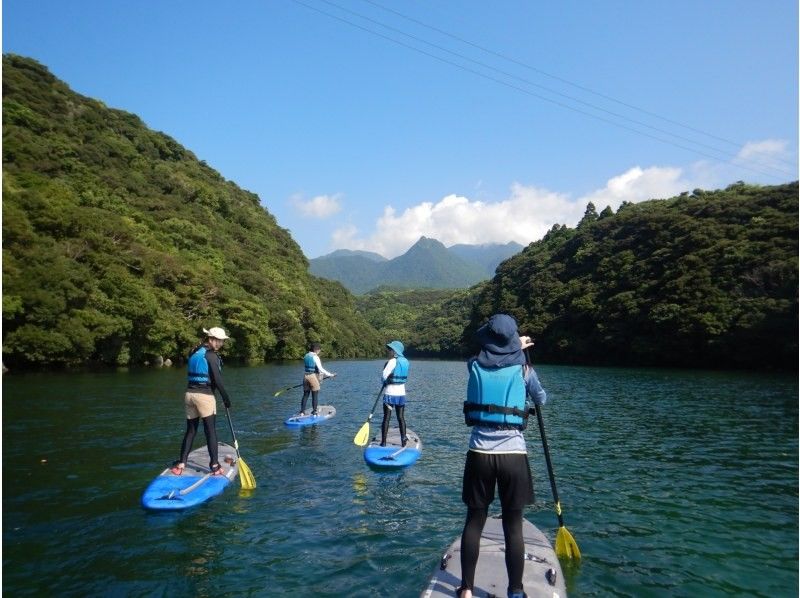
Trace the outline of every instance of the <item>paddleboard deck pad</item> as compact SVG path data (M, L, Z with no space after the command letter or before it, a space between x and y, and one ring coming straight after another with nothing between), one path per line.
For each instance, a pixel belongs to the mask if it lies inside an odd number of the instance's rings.
M387 440L385 448L380 446L380 436L373 437L371 441L364 451L364 459L369 466L379 468L401 468L410 466L418 460L422 451L422 444L420 438L414 431L407 429L407 443L405 448L402 444L399 429L395 428L390 428L387 434Z
M567 598L566 587L560 564L550 543L544 534L530 522L523 518L523 536L525 544L525 563L523 577L524 592L530 597ZM481 536L479 557L476 569L473 596L483 598L490 596L503 597L507 595L508 580L506 571L504 537L501 518L496 516L488 518ZM431 578L427 588L420 594L421 598L452 598L461 583L461 539L459 535L446 551Z
M285 420L285 425L289 427L301 427L319 424L337 415L335 407L328 405L318 405L318 415L307 415L303 416L297 415L292 416Z
M182 510L202 503L222 493L225 489L238 474L238 458L234 447L220 442L218 446L219 459L224 475L210 475L208 450L206 445L190 452L182 475L174 475L168 467L148 485L141 498L141 504L146 509L156 511L171 511Z

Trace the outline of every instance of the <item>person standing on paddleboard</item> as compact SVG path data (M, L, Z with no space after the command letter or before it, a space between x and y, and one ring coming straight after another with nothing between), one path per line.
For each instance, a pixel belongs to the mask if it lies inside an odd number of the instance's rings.
M537 406L545 404L547 398L536 373L527 363L525 350L534 344L528 336L519 336L516 321L508 314L494 314L476 333L481 348L479 354L468 362L469 375L467 397L464 406L465 423L472 428L463 476L462 499L468 510L461 540L461 557L462 579L456 595L462 598L471 598L480 547L480 538L497 485L502 511L509 598L524 598L525 594L522 583L525 559L522 526L523 508L534 501L533 487L525 439L523 433L530 410L526 403L526 394Z
M383 407L383 419L381 429L382 438L381 447L385 447L392 409L396 414L403 448L407 445L406 424L404 413L406 398L405 384L407 380L409 369L409 362L404 356L404 344L397 339L386 344L390 359L385 363L382 373L382 381L384 386Z
M177 476L182 474L195 437L200 420L202 419L210 460L210 470L213 475L220 475L224 473L218 461L218 442L216 432L216 403L215 390L219 392L226 408L230 408L230 398L222 382L222 359L217 353L229 337L221 327L213 327L209 330L202 329L206 336L205 341L190 353L188 363L188 386L184 396L187 425L181 448L180 459L173 464L170 471Z
M323 377L336 377L335 373L328 372L322 365L319 355L321 348L320 343L315 342L310 345L308 353L304 357L304 368L303 393L301 404L300 416L306 416L305 410L308 398L310 393L312 399L312 415L318 415L318 397Z

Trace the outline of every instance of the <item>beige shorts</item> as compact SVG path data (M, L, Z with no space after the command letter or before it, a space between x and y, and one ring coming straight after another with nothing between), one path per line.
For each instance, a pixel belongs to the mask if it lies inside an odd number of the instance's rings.
M187 391L184 399L186 415L187 419L203 418L216 414L216 402L215 395L211 394Z
M320 384L319 375L315 373L310 374L305 374L304 378L303 390L320 391Z

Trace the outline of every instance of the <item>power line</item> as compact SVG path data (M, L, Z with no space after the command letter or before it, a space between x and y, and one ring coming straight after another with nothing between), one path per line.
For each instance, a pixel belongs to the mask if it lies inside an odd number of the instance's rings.
M723 158L646 132L533 92L527 89L465 66L396 39L299 0L291 0L294 2L324 15L371 34L449 65L516 90L536 98L632 132L717 161L731 162L738 157L726 151L638 121L550 89L519 77L440 46L351 10L347 9L328 0L321 1L338 9L437 49L502 75L542 89L552 94L563 97L593 109L690 143L707 148L724 156ZM740 164L741 168L773 178L779 178L775 174ZM774 166L762 165L786 176L794 175ZM471 45L475 45L454 36L450 36ZM364 0L376 5L381 6L376 3Z
M460 42L515 64L604 99L681 127L737 147L742 147L742 143L733 141L685 124L636 106L560 77L503 54L477 44L390 8L372 0L361 0L372 5Z
M657 132L668 135L682 141L702 147L722 155L725 160L736 159L737 155L726 150L697 141L692 139L646 123L606 109L562 93L496 68L491 65L475 60L463 55L376 20L359 13L343 7L329 0L321 0L322 2L375 24L447 53L495 72L561 97L596 110ZM760 163L756 160L750 160L752 164L772 169L787 176L792 174L772 165ZM370 0L364 0L377 6L381 6ZM775 176L769 173L760 172L768 176ZM712 157L717 161L720 157ZM442 31L434 28L437 31Z

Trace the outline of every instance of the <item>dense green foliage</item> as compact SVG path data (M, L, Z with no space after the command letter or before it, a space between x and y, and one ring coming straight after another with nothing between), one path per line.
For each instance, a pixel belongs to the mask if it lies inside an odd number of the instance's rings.
M354 310L353 298L341 285L310 276L306 259L288 232L261 205L257 196L234 185L165 134L149 130L138 117L74 93L36 61L13 55L3 56L3 356L6 366L141 363L161 356L180 361L197 341L203 327L222 325L233 338L225 350L227 356L244 361L300 357L311 340L324 342L328 357L354 357L381 354L381 341L375 330Z
M245 362L301 357L309 341L321 340L329 358L380 355L387 340L402 339L412 356L464 356L472 352L473 331L492 313L504 311L517 317L522 331L536 336L535 358L552 362L713 367L798 367L798 184L769 187L735 184L722 191L685 193L672 199L623 205L615 215L608 207L599 214L591 204L576 229L556 225L545 237L499 265L495 277L469 290L377 290L356 300L340 283L313 277L299 247L253 194L226 180L167 135L147 129L138 117L76 94L33 60L7 54L3 59L3 360L8 366L65 366L93 363L120 365L141 363L161 357L181 361L206 327L221 325L234 337L225 354ZM423 238L403 256L383 262L358 254L341 256L381 266L385 284L395 287L462 287L486 276L454 282L451 275L464 273L439 242Z
M394 339L401 340L406 347L406 354L410 357L452 357L464 355L468 349L461 340L464 329L468 323L475 290L405 290L382 287L356 299L358 309L388 342Z
M737 183L722 191L685 193L676 198L623 205L615 215L606 209L599 216L591 204L576 230L556 225L545 237L499 266L496 277L484 287L476 301L465 339L491 314L502 310L517 317L522 329L536 337L536 357L555 362L712 367L797 368L798 352L798 187L796 183L764 188Z

